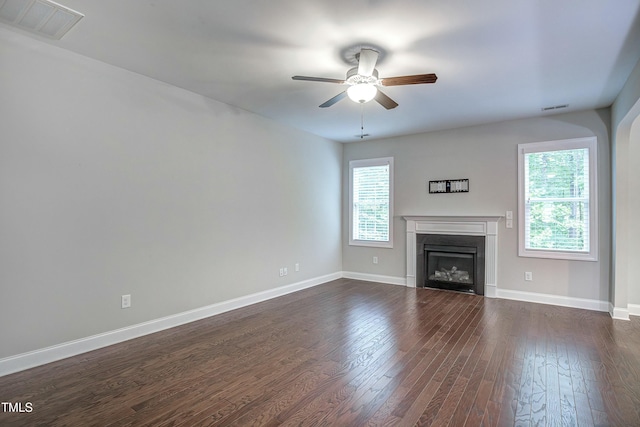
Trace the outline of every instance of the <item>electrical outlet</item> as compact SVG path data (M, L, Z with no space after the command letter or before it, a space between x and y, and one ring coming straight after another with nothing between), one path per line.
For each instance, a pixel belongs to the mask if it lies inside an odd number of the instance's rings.
M531 281L533 280L532 273L533 272L525 272L525 281Z
M131 295L122 295L121 298L121 308L123 309L132 307L131 306Z
M373 258L373 264L378 264L378 258L379 257L375 256Z
M284 268L280 268L279 271L280 278L281 277L285 276L284 275Z

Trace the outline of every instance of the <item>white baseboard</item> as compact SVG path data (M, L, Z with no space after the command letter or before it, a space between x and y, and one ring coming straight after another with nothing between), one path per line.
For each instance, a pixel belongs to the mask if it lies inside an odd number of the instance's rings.
M628 304L628 309L629 315L638 316L640 316L640 305L638 304Z
M529 302L584 309L596 311L609 312L609 302L605 301L579 298L553 295L547 294L501 289L497 289L497 298L508 299Z
M0 376L6 375L49 363L125 341L174 327L267 300L332 281L342 277L342 272L335 273L264 291L161 318L123 328L36 350L0 359Z
M497 298L498 293L496 285L491 285L487 284L486 286L485 284L485 291L484 296L488 298Z
M613 319L622 320L630 320L629 315L630 314L629 309L620 307L616 307L612 304L610 302L609 307L609 313Z
M406 278L402 277L389 276L370 274L366 273L352 272L345 271L341 273L343 278L358 280L374 282L397 285L406 286L407 284Z

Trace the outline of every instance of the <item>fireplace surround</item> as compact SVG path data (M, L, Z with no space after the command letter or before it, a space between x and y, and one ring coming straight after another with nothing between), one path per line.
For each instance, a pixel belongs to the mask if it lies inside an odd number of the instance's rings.
M424 286L418 283L417 271L418 265L418 246L419 240L424 241L421 235L483 236L484 238L484 292L476 290L476 293L483 294L487 297L496 297L497 287L498 223L502 217L498 216L404 216L407 225L406 230L406 245L407 263L406 282L409 287Z

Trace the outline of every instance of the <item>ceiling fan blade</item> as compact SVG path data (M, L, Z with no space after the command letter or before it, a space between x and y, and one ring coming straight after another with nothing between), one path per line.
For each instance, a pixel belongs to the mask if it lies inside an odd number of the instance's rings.
M329 107L333 105L347 96L347 93L348 92L344 91L339 94L328 100L319 106L320 108L324 108Z
M430 74L423 74L406 76L394 77L387 78L381 79L381 84L384 86L390 86L407 85L416 84L435 83L437 79L437 75L432 73Z
M377 93L374 99L381 105L385 108L389 110L394 108L398 106L398 104L378 89Z
M360 52L358 62L359 60L358 74L364 76L371 76L374 70L379 54L377 51L370 49L363 48Z
M321 82L325 82L342 84L345 82L344 80L327 78L316 77L300 76L293 76L292 79L295 80L312 81Z

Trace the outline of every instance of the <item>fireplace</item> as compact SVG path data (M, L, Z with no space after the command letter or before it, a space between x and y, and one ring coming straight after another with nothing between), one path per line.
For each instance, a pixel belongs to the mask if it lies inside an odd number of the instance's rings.
M484 236L465 236L455 235L423 234L416 238L417 269L416 286L444 289L484 295L484 288L485 240Z
M475 243L471 245L467 243L434 243L446 246L463 247L476 246L476 254L475 267L471 269L474 276L474 292L495 299L497 292L498 223L504 217L497 216L404 216L406 223L406 285L410 287L424 287L425 267L426 262L424 252L425 240L419 245L418 240L426 236L444 235L462 237L478 237L483 239L484 243ZM445 270L452 270L453 265L445 266ZM467 271L460 267L456 266L456 271Z

